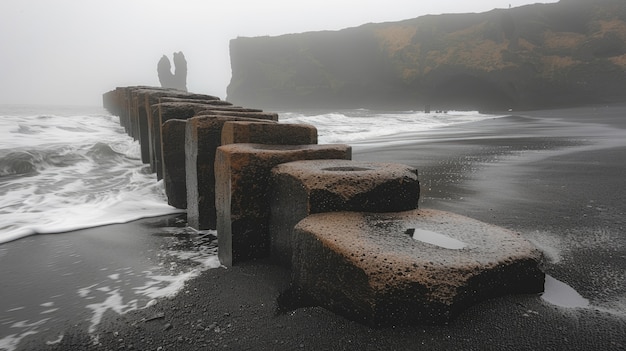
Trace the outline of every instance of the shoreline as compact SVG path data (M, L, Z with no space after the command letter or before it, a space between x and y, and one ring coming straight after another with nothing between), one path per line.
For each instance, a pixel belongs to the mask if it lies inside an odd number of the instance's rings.
M233 349L321 350L352 349L402 350L421 348L433 350L490 348L504 350L564 349L573 350L597 349L618 350L626 348L626 277L625 206L621 200L626 194L622 179L626 166L621 161L626 155L625 122L596 116L589 122L582 108L580 116L567 116L568 111L551 111L543 118L540 111L518 116L505 117L401 137L407 142L362 150L356 145L354 159L405 163L417 167L422 185L421 207L446 210L514 230L538 244L546 253L546 273L568 284L591 302L590 308L563 308L548 303L537 295L517 295L488 300L474 305L446 326L422 325L372 329L344 319L318 307L308 307L282 312L277 302L279 295L289 287L289 271L264 260L248 262L228 269L220 268L208 270L189 282L177 296L160 300L154 306L120 315L108 312L98 328L96 346L93 337L76 327L78 320L68 321L65 327L69 330L57 344L46 345L44 340L27 340L18 350L48 349L52 350L109 349L170 350ZM625 107L612 107L623 112Z

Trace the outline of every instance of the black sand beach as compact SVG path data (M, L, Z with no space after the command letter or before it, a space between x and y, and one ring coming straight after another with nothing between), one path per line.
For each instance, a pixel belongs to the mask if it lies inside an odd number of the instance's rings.
M160 300L156 305L122 315L108 314L97 332L97 342L85 332L87 322L79 316L58 324L65 331L63 339L52 346L35 336L22 344L19 350L291 350L298 349L323 350L626 350L626 216L626 105L531 112L438 130L393 138L394 144L377 149L354 144L354 160L398 162L418 167L422 191L420 206L453 212L517 231L540 247L546 253L545 272L571 286L591 303L587 308L565 308L548 303L539 296L509 296L477 303L446 326L420 325L373 329L345 319L318 307L305 307L289 311L279 309L277 298L289 286L289 271L265 261L249 262L229 269L221 268L209 270L187 284L176 298ZM15 281L21 273L7 268L13 262L7 262L0 273L0 282ZM143 232L134 224L116 226L115 232L128 232L130 240L140 240L132 233ZM34 255L30 246L43 239L33 238L28 245L12 245L20 250L14 257ZM2 286L2 300L13 293L13 287ZM77 271L88 275L89 266L80 266Z

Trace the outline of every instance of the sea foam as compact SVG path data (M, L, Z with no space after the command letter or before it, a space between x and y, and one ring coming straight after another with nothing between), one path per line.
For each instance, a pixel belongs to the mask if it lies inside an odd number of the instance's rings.
M0 243L39 233L56 233L109 224L122 223L142 218L181 212L167 205L162 183L157 182L156 178L140 160L140 149L138 143L126 135L119 124L119 119L104 112L88 114L72 114L56 115L41 113L32 115L10 114L5 111L0 114Z

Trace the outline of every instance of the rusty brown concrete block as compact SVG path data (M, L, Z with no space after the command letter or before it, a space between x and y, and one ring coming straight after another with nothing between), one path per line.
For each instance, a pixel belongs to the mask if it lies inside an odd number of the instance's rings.
M247 118L223 116L197 116L187 120L185 143L185 158L187 201L187 217L188 225L197 229L216 229L215 186L215 174L214 169L216 150L221 144L221 136L224 122L241 120L254 121ZM265 123L275 123L270 120Z
M238 143L252 143L276 145L294 145L317 144L317 130L314 126L306 124L272 124L238 121L240 122L227 122L224 126L222 133L222 145Z
M342 212L315 214L304 219L295 226L292 274L294 290L291 295L304 294L317 304L348 318L368 325L381 326L428 323L446 323L475 302L489 298L511 294L529 294L543 292L545 275L540 268L542 253L517 233L469 218L446 212L431 210L415 210L399 213L376 213Z
M218 256L223 265L230 266L244 260L267 256L270 248L269 227L269 211L271 169L278 164L299 160L318 159L351 159L351 147L343 144L315 145L276 145L254 144L231 144L218 147L215 162L217 223L218 239Z
M272 170L271 214L270 218L271 256L284 264L290 265L292 253L292 232L295 225L306 216L316 213L346 211L381 212L397 212L411 210L418 208L420 189L418 178L418 172L415 168L395 163L379 163L338 160L312 160L291 162L279 165Z

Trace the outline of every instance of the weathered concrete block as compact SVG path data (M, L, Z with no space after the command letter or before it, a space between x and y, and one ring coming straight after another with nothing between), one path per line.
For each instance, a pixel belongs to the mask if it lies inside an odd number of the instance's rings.
M417 169L405 165L392 163L378 163L337 160L313 160L309 161L297 161L279 165L272 170L272 188L270 207L271 211L270 222L271 250L272 257L285 264L290 265L292 253L292 233L294 226L301 220L312 213L347 211L380 212L397 212L411 210L418 208L420 189Z
M168 96L164 96L159 98L159 103L174 102L198 103L208 104L212 106L231 107L235 107L230 102L222 100L218 98L210 98L206 99L194 98L185 98Z
M215 186L215 174L214 169L216 150L221 144L221 136L224 123L230 121L243 120L254 121L249 119L239 117L217 116L198 116L187 120L185 143L185 159L187 198L187 217L188 225L197 229L216 229ZM275 123L270 120L265 123Z
M197 112L197 115L207 114L210 115L215 115L232 116L249 118L278 121L279 117L277 113L271 112L257 112L234 110L217 109L211 108L207 108L206 110Z
M347 145L275 145L253 144L231 144L218 147L215 162L217 223L218 239L218 255L222 264L229 266L243 260L268 256L270 247L269 228L269 198L271 170L276 165L297 160L318 159L351 159L351 147Z
M232 105L234 106L207 106L207 109L200 111L196 113L197 116L204 115L212 115L217 111L223 111L242 112L246 112L261 113L264 111L260 109L249 108L245 108L240 106L236 106Z
M294 145L317 144L317 130L314 126L306 124L272 124L238 121L240 122L227 122L224 126L222 133L222 145L238 143L252 143L276 145Z
M169 89L167 90L163 90L145 89L144 92L145 102L144 100L147 116L148 142L146 146L148 155L147 159L151 166L153 172L157 172L156 166L157 152L161 153L156 146L160 144L160 139L156 139L160 132L159 117L158 113L159 109L152 106L159 104L163 98L170 98L183 97L187 100L208 102L206 101L211 101L215 103L219 103L219 98L213 96L201 94L196 94ZM145 152L142 147L142 153Z
M162 157L161 128L162 124L171 119L188 119L194 117L198 111L205 110L209 105L205 103L171 102L166 103L160 103L152 106L154 119L153 124L153 137L150 141L155 142L153 146L154 150L154 164L153 171L156 172L158 180L162 179L163 175Z
M114 115L120 116L119 115L119 101L118 96L116 90L112 90L103 94L102 98L103 106L107 111Z
M540 270L541 252L519 235L508 230L455 214L432 210L414 210L405 212L391 213L336 212L311 215L297 224L294 231L294 248L292 275L294 289L314 300L317 304L353 320L369 325L380 326L425 323L445 323L473 303L487 298L511 294L540 293L544 287L544 273Z
M144 96L146 92L154 92L156 91L161 94L173 93L171 89L160 89L156 90L153 87L139 86L134 87L126 87L125 90L126 110L127 122L126 129L128 134L136 140L140 140L140 136L141 118L140 113L145 109Z
M163 177L165 189L169 205L181 209L187 209L187 203L186 177L185 166L185 146L186 120L172 119L165 122L162 127L162 135L164 175Z

